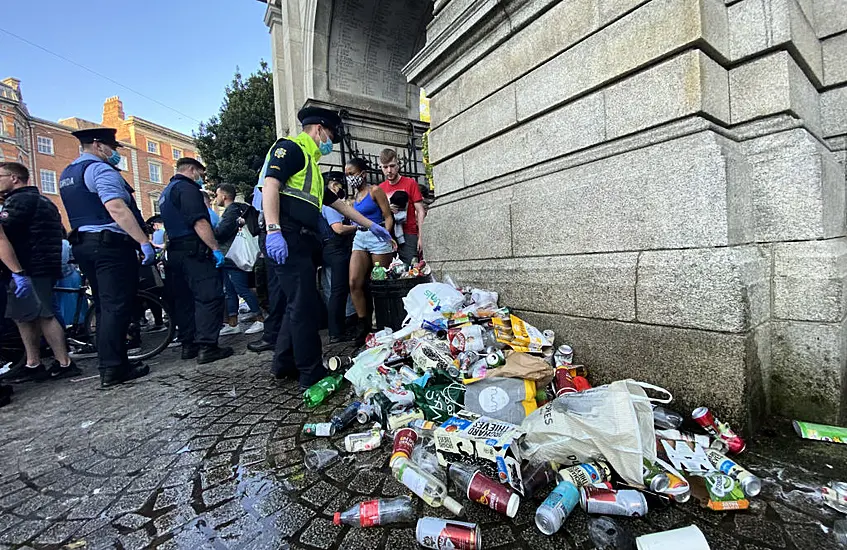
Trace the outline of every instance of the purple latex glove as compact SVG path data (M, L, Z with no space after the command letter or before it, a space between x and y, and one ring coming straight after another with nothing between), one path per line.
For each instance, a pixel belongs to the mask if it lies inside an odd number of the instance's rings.
M374 223L368 230L377 237L380 241L385 242L389 242L393 239L387 229L378 224Z
M12 277L15 283L15 289L14 293L17 298L23 298L27 296L32 293L32 282L30 277L25 275L15 274L13 272Z
M266 240L265 245L268 256L276 263L281 265L286 262L288 255L288 247L284 237L281 233L277 232L268 234Z

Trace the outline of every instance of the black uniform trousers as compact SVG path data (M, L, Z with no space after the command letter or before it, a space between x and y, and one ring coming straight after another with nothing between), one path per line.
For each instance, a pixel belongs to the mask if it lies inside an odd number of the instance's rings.
M288 256L286 262L281 265L269 259L271 269L275 271L280 289L280 305L284 304L284 311L276 344L272 371L276 377L297 376L301 387L309 387L327 375L322 363L322 347L319 331L321 301L316 284L317 261L320 257L320 243L314 234L283 230L282 233L288 245Z
M132 319L139 278L137 244L128 237L112 232L104 231L100 233L80 233L72 248L74 257L91 286L95 304L96 326L96 345L98 352L100 369L115 369L130 368L127 356L127 333Z
M196 344L216 347L222 323L224 304L223 286L220 270L215 268L215 263L208 248L196 239L190 239L169 242L168 249L168 260L165 267L166 284L174 306L174 315L179 331L178 339L185 346Z
M285 296L281 294L281 290L277 272L272 262L267 256L265 245L266 233L261 231L259 237L260 248L264 256L261 260L263 265L261 270L266 278L268 299L267 310L267 314L264 321L264 326L262 340L268 343L275 344L278 338L280 327L285 309ZM258 268L257 271L257 278L260 276Z
M346 314L347 298L349 294L349 266L352 248L346 246L349 242L336 243L330 242L323 247L323 266L330 269L330 293L327 308L328 331L330 336L342 338L346 328Z

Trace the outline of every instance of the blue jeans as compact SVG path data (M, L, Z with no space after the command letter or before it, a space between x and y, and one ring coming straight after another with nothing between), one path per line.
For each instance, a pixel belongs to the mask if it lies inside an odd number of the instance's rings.
M224 289L226 298L227 312L229 317L238 316L239 296L243 298L249 307L252 313L260 313L260 308L257 296L248 286L248 273L237 268L233 267L224 267Z

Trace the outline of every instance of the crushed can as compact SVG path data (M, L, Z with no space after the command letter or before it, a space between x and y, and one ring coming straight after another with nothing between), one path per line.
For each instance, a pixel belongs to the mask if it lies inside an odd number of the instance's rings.
M367 432L356 433L347 435L344 440L345 448L348 452L361 452L373 450L380 447L384 433L385 432L376 427Z
M606 487L594 486L587 486L580 489L580 506L588 513L593 514L616 515L635 517L643 517L647 512L647 500L641 492L634 490L624 490L616 491Z
M554 354L554 366L557 367L568 366L572 365L573 361L573 350L570 345L563 344L559 346Z
M425 517L418 520L416 528L416 538L419 544L425 548L436 550L482 550L481 533L477 524L430 517Z
M743 439L736 434L728 424L719 421L707 407L699 407L692 412L692 419L700 425L706 431L716 439L721 439L727 444L730 453L735 454L742 453L746 448L746 444Z

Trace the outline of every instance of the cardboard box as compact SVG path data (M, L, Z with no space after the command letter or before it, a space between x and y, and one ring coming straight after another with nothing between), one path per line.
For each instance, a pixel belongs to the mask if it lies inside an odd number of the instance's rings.
M468 462L480 465L485 473L517 489L521 488L521 459L516 441L523 433L518 426L499 420L463 411L443 422L434 432L437 456L440 465L445 466L452 462Z

